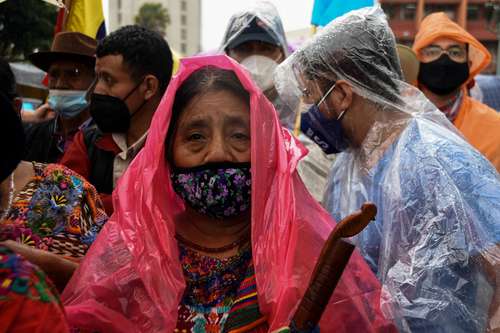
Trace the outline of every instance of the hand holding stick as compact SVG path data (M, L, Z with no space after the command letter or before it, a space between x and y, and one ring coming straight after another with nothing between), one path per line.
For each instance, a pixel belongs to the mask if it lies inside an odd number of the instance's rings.
M330 235L323 248L311 278L309 285L303 298L300 303L298 308L293 317L292 326L296 331L307 331L311 330L317 326L324 311L347 264L354 249L354 246L342 240L342 238L351 237L359 233L375 218L377 210L376 206L372 203L364 203L360 210L344 218L334 229Z

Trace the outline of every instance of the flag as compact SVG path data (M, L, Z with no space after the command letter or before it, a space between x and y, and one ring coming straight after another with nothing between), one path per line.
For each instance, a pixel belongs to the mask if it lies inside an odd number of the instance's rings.
M65 20L63 31L73 31L82 33L98 40L104 38L106 34L105 22L104 18L103 5L101 0L73 0L69 1L65 1L68 11Z
M330 22L337 17L341 16L350 11L353 10L369 6L373 6L375 2L374 0L315 0L314 3L312 16L311 23L316 26L325 26Z
M64 8L60 8L57 15L56 24L54 30L54 35L62 31L63 27L64 20L65 16L65 10Z

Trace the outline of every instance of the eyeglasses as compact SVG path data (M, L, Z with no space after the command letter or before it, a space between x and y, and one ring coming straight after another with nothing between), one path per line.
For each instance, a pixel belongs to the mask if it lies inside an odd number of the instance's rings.
M319 107L326 99L330 94L332 92L336 85L336 81L328 90L323 96L320 100L316 105Z
M435 45L431 45L422 49L420 53L424 61L428 62L436 60L440 58L443 54L447 54L451 59L457 62L463 63L463 62L467 61L467 51L464 47L458 46L452 46L446 49L444 49L439 46Z
M329 95L332 92L336 85L336 83L333 83L333 84L321 98L319 102L315 104L319 105L318 106L324 102L324 101ZM312 91L308 88L307 87L301 89L302 96L305 98L310 98L312 95Z
M302 90L301 88L302 95L303 97L308 98L310 97L312 93L311 92L308 88L303 88Z

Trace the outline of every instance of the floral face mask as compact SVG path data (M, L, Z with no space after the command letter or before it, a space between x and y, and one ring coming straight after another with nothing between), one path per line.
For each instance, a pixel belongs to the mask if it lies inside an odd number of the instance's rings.
M218 219L223 219L238 216L248 211L251 205L251 182L250 163L219 163L215 164L207 164L202 166L191 168L175 168L171 175L174 189L190 207L202 214Z

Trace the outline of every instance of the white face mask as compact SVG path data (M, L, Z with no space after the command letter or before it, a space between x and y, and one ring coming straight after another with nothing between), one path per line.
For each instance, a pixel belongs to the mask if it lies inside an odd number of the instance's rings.
M253 56L246 57L240 64L247 69L250 73L253 79L259 88L263 91L267 90L273 86L273 75L274 71L278 65L276 61L265 56L259 55L251 55Z

